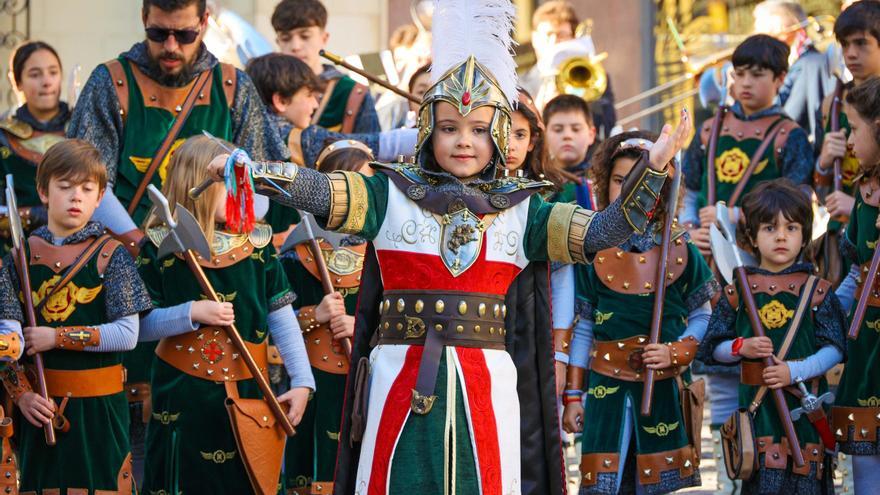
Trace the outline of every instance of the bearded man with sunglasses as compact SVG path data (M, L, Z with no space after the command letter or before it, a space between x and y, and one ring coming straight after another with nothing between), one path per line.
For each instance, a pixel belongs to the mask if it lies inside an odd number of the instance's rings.
M88 141L98 149L108 169L108 192L94 217L125 240L125 245L135 251L144 235L135 227L141 224L149 209L149 201L144 191L149 183L161 187L170 155L186 138L205 130L242 148L257 159L280 160L289 157L289 151L270 123L259 95L247 74L217 60L202 43L208 20L206 0L143 0L142 15L146 39L93 71L79 98L67 134ZM156 343L139 343L136 349L127 354L124 363L128 374L126 387L131 407L131 440L136 480L142 480L145 423L170 420L166 411L150 411L149 370Z

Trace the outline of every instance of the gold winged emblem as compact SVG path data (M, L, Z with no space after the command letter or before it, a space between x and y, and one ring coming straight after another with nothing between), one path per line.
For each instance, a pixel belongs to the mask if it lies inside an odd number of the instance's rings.
M677 429L679 425L679 422L668 424L661 422L653 427L646 426L642 426L643 430L650 434L655 435L662 437L666 436L671 432Z
M93 301L103 289L101 285L92 288L80 287L70 281L66 286L57 290L42 307L41 314L46 322L65 321L73 312L78 304L87 304ZM62 276L56 275L42 283L37 291L32 291L34 304L38 306L48 293L52 291L60 280Z

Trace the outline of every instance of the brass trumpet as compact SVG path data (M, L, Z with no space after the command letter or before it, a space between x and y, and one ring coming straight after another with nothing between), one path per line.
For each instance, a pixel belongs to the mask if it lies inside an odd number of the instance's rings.
M556 78L557 91L561 94L569 94L578 96L587 101L594 101L599 99L607 89L607 74L601 63L607 56L606 52L593 57L586 57L576 56L568 58L560 64Z

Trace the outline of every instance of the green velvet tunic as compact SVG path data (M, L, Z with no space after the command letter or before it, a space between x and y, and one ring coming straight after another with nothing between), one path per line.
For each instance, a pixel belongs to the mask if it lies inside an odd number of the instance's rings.
M243 494L252 493L252 488L237 448L224 402L227 396L223 384L201 379L185 373L154 356L151 373L152 399L152 417L147 427L144 493L181 493ZM255 247L250 255L227 267L218 269L204 268L205 273L221 299L233 304L237 328L245 342L262 343L268 336L267 317L270 312L292 302L293 296L271 243ZM157 260L157 247L149 242L141 252L140 271L156 307L169 307L204 298L196 280L183 260L171 255ZM241 398L260 398L261 394L254 379L236 382Z

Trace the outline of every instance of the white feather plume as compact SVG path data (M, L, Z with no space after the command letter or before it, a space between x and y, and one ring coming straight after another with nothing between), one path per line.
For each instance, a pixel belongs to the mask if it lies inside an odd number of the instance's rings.
M512 37L515 8L511 0L434 0L434 12L432 18L432 78L434 82L450 69L465 61L471 54L487 69L491 72L512 107L518 99L516 66L513 56L514 41Z

